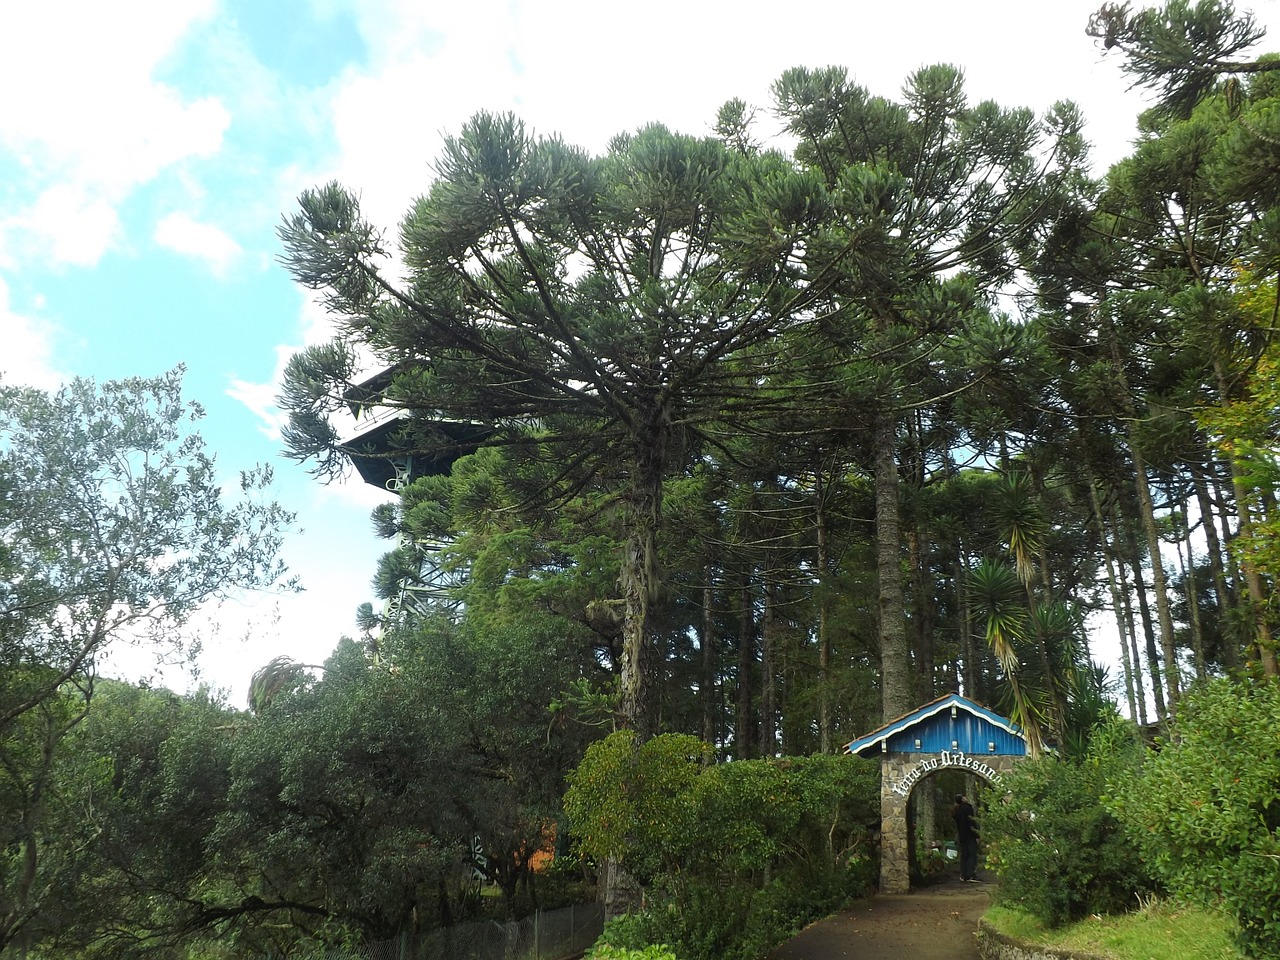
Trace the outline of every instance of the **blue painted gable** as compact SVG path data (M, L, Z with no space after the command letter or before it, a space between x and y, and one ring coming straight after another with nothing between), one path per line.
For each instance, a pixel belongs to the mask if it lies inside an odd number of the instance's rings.
M970 756L1024 756L1027 752L1026 743L1019 728L1009 720L958 694L952 694L940 698L846 745L844 752L864 756L872 756L888 752L934 754L944 751L958 751Z

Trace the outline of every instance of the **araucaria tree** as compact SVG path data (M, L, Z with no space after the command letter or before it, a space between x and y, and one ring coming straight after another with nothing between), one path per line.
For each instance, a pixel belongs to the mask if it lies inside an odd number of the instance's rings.
M625 534L620 569L622 620L622 714L644 739L651 732L652 656L648 614L661 584L656 558L664 482L708 441L708 427L746 418L775 399L755 389L759 368L740 356L811 318L814 294L822 284L806 268L805 250L824 223L824 186L779 156L672 133L658 125L615 138L604 156L593 157L554 138L534 137L512 116L480 113L446 143L435 183L412 205L399 230L405 279L398 282L379 232L362 218L356 196L334 184L307 192L281 229L287 265L299 282L319 292L340 327L335 342L295 356L286 374L282 403L292 416L287 441L300 458L317 457L322 470L341 463L342 449L333 419L356 375L356 351L368 350L397 372L383 400L414 414L401 436L403 452L427 453L445 443L430 430L433 417L486 426L490 443L559 465L530 497L543 503L591 488L616 494Z
M831 291L833 308L840 308L841 324L824 327L832 357L843 361L833 376L855 407L870 411L868 471L874 476L883 712L888 719L915 705L902 569L901 482L904 426L909 410L925 423L941 400L968 388L987 371L999 369L1003 358L996 353L960 367L941 363L947 352L967 341L972 349L984 339L972 334L1001 288L1016 276L1020 252L1043 225L1054 194L1076 175L1085 157L1078 112L1070 103L1057 103L1042 120L1026 109L1006 109L992 102L970 103L960 69L938 64L914 72L905 83L901 103L871 95L838 68L789 70L774 86L779 112L798 139L797 160L827 184L834 199L829 239L840 281Z
M1118 47L1126 57L1121 68L1134 78L1134 84L1148 87L1159 95L1158 111L1177 117L1188 117L1195 106L1225 83L1225 91L1233 100L1241 97L1240 78L1280 70L1280 61L1272 57L1255 59L1245 56L1264 34L1250 14L1237 15L1232 4L1223 0L1169 0L1160 7L1132 9L1130 2L1103 4L1090 18L1086 33L1102 42L1107 51Z

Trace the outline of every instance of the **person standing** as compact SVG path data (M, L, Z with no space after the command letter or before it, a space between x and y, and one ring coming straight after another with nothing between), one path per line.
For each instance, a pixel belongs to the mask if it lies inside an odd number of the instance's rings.
M981 882L976 878L979 833L974 818L974 809L964 795L957 795L952 813L956 826L956 837L960 858L961 878L962 882Z

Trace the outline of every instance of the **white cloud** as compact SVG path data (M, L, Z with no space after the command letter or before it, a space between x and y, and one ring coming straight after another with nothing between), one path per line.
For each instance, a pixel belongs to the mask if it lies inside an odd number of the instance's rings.
M769 113L772 83L789 67L846 64L852 77L878 95L897 96L907 76L920 66L944 61L964 64L970 96L1043 110L1059 99L1079 100L1104 166L1125 154L1143 101L1126 87L1117 56L1106 58L1083 30L1097 0L1028 5L1025 0L985 0L976 4L920 0L912 8L912 28L904 29L900 7L833 0L804 0L792 16L779 18L761 3L740 3L731 17L715 4L691 4L684 0L652 0L638 17L632 7L573 0L481 0L464 6L403 1L360 5L354 10L369 54L366 67L348 71L333 90L332 116L341 156L313 182L334 177L361 193L368 216L389 229L430 182L444 135L454 134L477 109L512 110L541 134L558 134L595 152L603 151L613 135L657 120L691 135L710 132L719 105L736 96L759 108L758 136L774 142L782 130Z
M270 380L264 384L233 377L226 391L227 395L244 405L259 421L259 431L269 439L278 443L282 438L281 431L288 417L276 404L285 369L291 357L302 348L294 344L280 344L275 347L275 365ZM300 333L303 346L317 345L332 340L337 331L334 319L312 293L303 298L300 314Z
M216 0L134 0L126 5L67 2L9 5L5 11L5 28L0 34L0 87L10 92L0 100L0 146L15 156L22 181L13 195L38 197L31 209L5 212L9 230L29 230L40 241L27 252L59 263L93 264L119 240L117 209L138 185L151 181L163 170L187 158L208 156L218 150L231 117L217 98L188 99L153 76L192 28L211 17ZM11 250L25 248L26 243L10 244Z
M33 386L42 389L55 389L68 378L54 367L52 357L56 331L53 325L37 318L20 315L10 309L8 284L0 277L0 342L5 346L0 353L0 382L9 385Z
M11 221L11 226L26 230L40 240L49 257L56 263L80 266L94 266L107 249L113 247L122 233L115 206L87 185L79 183L62 183L42 191L31 208Z
M218 227L197 221L185 213L177 212L164 217L156 226L154 237L157 244L178 253L204 262L215 275L223 276L241 254L241 248L232 238Z
M282 429L288 419L276 405L277 387L275 383L255 383L238 378L232 378L225 392L228 396L244 405L259 421L258 430L272 442L280 442L282 438ZM277 354L284 348L277 348Z

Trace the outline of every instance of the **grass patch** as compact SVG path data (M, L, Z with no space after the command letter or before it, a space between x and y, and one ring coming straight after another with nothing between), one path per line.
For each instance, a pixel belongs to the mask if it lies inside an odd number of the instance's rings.
M1050 931L1031 915L1006 907L994 906L983 916L995 929L1013 938L1046 946L1089 953L1115 960L1240 960L1243 956L1235 945L1233 925L1226 917L1201 907L1156 900L1131 914L1088 918L1081 922Z

